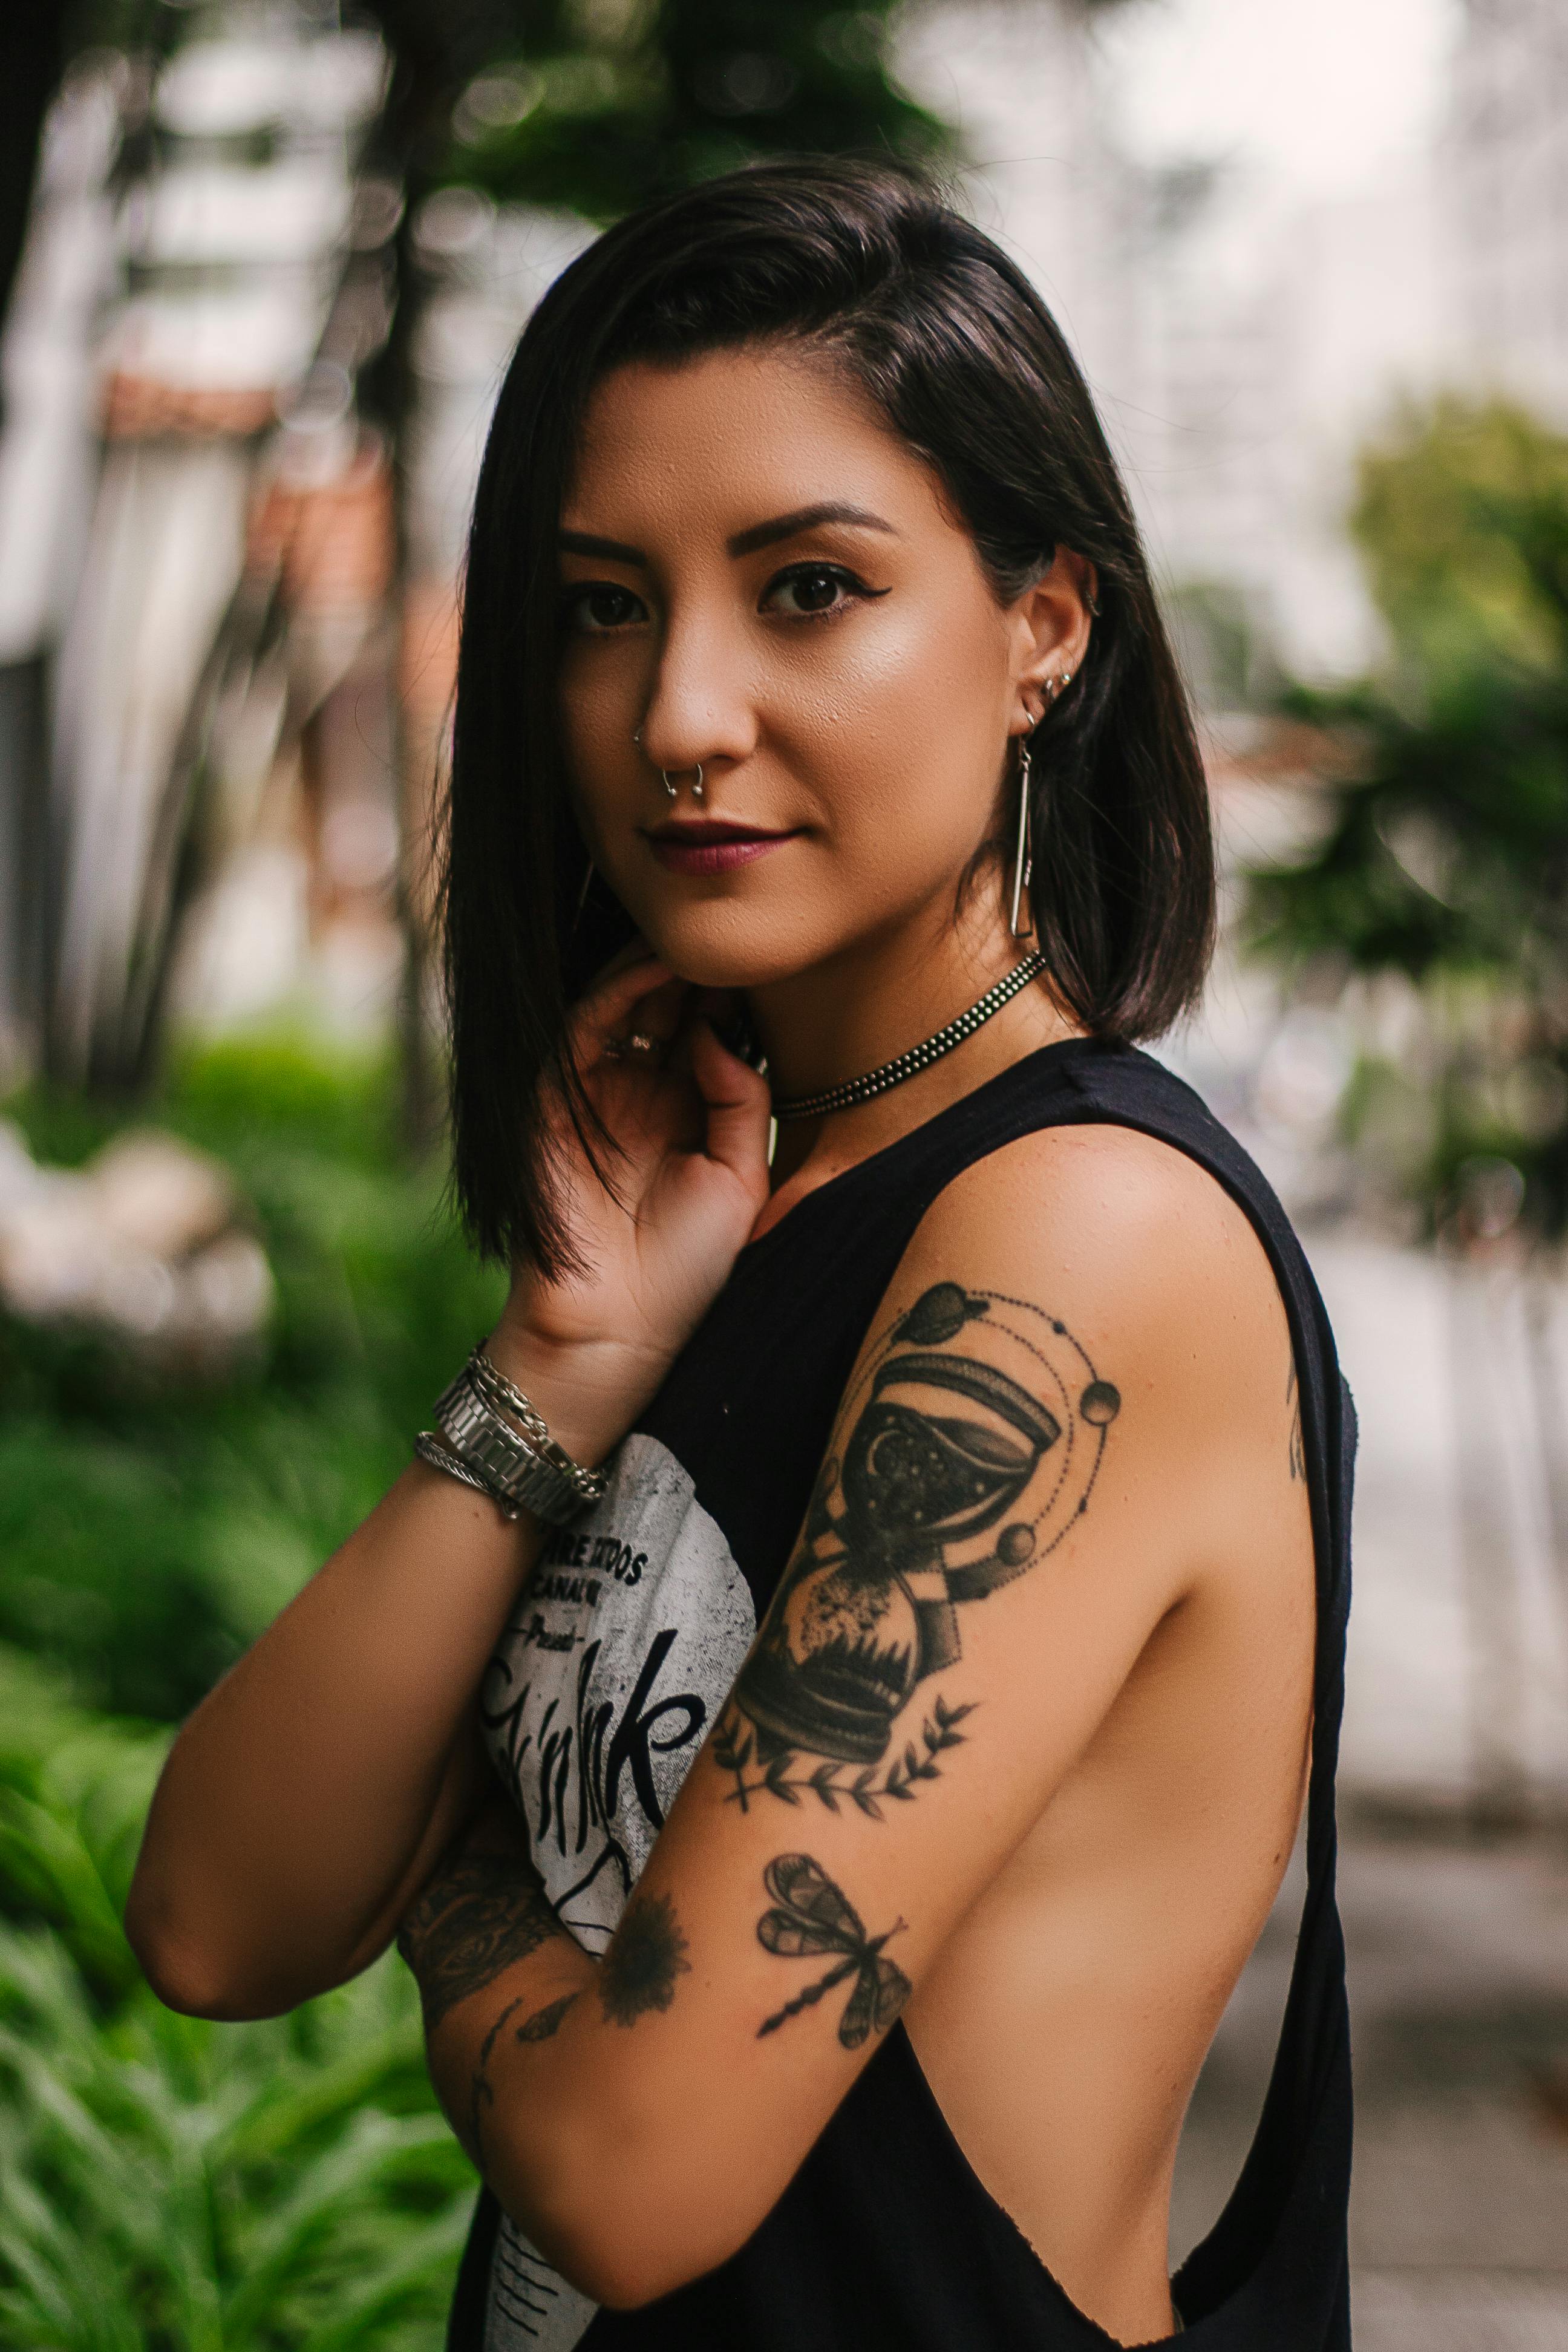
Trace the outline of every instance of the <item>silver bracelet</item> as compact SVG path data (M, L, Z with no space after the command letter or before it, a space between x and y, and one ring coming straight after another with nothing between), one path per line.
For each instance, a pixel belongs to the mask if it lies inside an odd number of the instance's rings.
M449 1450L433 1432L419 1432L414 1441L414 1453L424 1462L496 1503L503 1517L513 1522L521 1516L521 1508L513 1507L504 1495Z
M530 1441L541 1448L551 1444L548 1426L536 1406L500 1370L480 1347L474 1349L468 1365L490 1402L516 1420Z
M582 1466L552 1438L546 1423L532 1402L507 1378L480 1349L474 1349L468 1367L479 1392L489 1405L510 1422L520 1423L527 1444L570 1482L586 1507L600 1499L608 1484L605 1475Z
M578 1465L552 1438L537 1409L478 1349L437 1401L434 1414L440 1432L468 1467L480 1475L489 1490L553 1525L572 1525L607 1491L607 1475ZM499 1400L504 1392L508 1403L520 1399L519 1421L527 1416L526 1430L503 1416Z

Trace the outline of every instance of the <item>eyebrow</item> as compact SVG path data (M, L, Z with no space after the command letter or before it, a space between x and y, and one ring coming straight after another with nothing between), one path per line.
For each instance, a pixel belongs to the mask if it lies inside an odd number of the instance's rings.
M731 537L727 543L728 552L737 558L797 535L824 523L839 523L878 530L892 536L899 535L893 525L873 512L850 504L823 501L762 522Z
M867 509L841 502L821 502L763 521L729 538L726 550L732 558L739 558L824 524L836 523L878 530L891 536L900 536L892 523ZM646 552L625 542L565 529L559 533L558 543L561 552L607 558L636 568L648 568Z

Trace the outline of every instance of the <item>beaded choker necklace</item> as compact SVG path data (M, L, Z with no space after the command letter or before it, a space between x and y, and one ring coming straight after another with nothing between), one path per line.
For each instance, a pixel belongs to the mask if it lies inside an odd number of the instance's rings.
M772 1114L775 1121L819 1116L862 1102L904 1081L952 1051L1046 969L1047 957L1037 950L1020 961L965 1012L926 1040L866 1074L814 1095L773 1102Z

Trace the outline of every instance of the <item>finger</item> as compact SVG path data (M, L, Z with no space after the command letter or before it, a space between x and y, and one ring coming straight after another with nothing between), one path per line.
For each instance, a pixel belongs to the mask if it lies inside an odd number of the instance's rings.
M667 1046L672 1043L687 1013L691 992L689 984L673 976L656 984L630 1007L630 1016L637 1029L655 1035Z
M623 1027L629 1011L637 1002L673 979L667 966L650 951L637 961L596 982L571 1010L567 1019L572 1038L589 1060Z
M722 1043L708 1016L690 1023L688 1045L690 1074L703 1101L706 1117L706 1150L709 1157L726 1166L749 1183L766 1169L772 1093L766 1080Z

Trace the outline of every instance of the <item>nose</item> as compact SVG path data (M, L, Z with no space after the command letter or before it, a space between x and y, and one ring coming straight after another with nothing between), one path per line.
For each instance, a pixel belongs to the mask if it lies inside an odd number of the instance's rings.
M706 772L741 763L755 750L759 732L754 696L742 652L718 614L690 612L671 616L664 630L650 693L639 730L640 748L647 761L673 777L700 768Z

